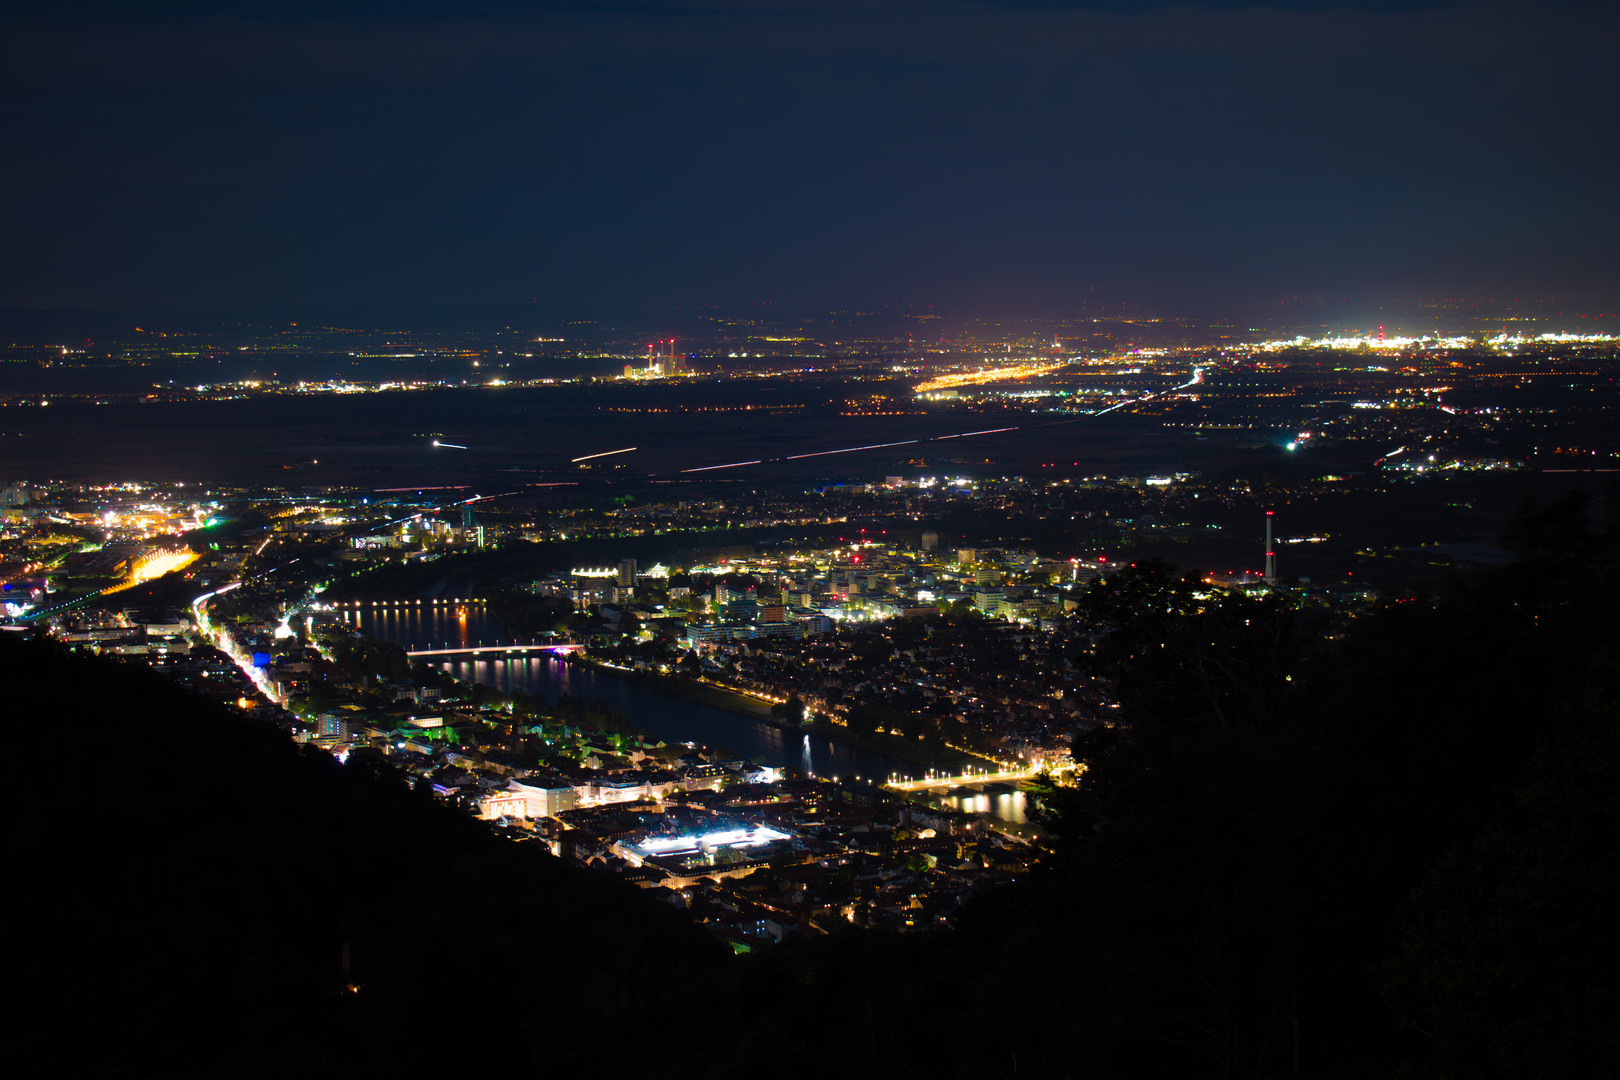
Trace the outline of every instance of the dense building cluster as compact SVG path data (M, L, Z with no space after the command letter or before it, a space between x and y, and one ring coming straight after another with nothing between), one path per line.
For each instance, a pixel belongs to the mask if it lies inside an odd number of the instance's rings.
M546 844L555 854L658 890L739 951L852 925L911 930L942 927L978 889L1015 877L1033 850L993 818L855 780L794 777L715 750L650 740L598 703L541 700L468 686L425 664L410 664L399 646L356 635L313 585L268 553L273 524L225 539L192 573L231 577L181 609L68 608L40 622L63 642L145 662L200 694L234 703L302 741L346 759L368 756L399 770L411 783L518 840ZM785 655L739 652L740 637L704 650L708 677L740 689L764 687L791 670ZM856 594L920 560L868 546L842 584ZM874 661L861 688L897 691L942 645ZM834 659L840 637L835 633L772 640L779 647L822 648L801 658L826 668L829 680L862 668L853 656ZM697 603L757 604L758 586L745 587L735 575L697 593L685 593ZM649 580L625 559L611 578L628 591ZM803 682L805 694L818 704L834 694L832 682ZM335 543L320 568L324 577L348 570ZM608 665L620 655L606 635L594 639ZM889 622L880 606L862 626L879 632ZM1025 634L1006 657L1027 657ZM748 559L745 569L763 576L771 567ZM973 793L1013 786L979 783Z
M796 936L817 936L851 924L900 932L943 927L968 899L986 886L1012 880L1027 867L1031 849L990 829L975 815L928 806L859 783L803 779L679 791L661 802L565 811L543 833L557 853L666 892L668 901L685 908L741 952Z

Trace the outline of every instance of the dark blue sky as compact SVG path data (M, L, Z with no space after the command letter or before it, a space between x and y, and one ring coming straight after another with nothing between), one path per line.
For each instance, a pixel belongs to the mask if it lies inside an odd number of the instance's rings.
M33 21L5 20L3 199L9 211L0 305L130 308L445 303L873 305L900 300L1063 308L1091 288L1169 304L1273 299L1293 294L1614 297L1620 290L1615 103L1620 101L1616 5L1536 2L1202 3L1057 2L575 2L569 3L157 4L133 18L104 3L49 5Z

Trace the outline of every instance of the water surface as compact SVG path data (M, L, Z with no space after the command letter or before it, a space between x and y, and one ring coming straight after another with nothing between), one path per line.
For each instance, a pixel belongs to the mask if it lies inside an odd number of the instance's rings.
M742 757L777 768L797 768L818 776L855 777L879 783L891 778L916 778L926 771L914 762L837 743L818 736L785 730L763 721L713 706L669 695L583 665L570 664L544 653L511 658L455 658L437 661L435 666L466 683L480 682L505 692L517 690L554 702L564 693L604 702L623 713L629 724L667 743L692 743L731 750ZM507 644L516 643L480 605L412 605L360 609L346 613L350 623L367 634L415 649Z

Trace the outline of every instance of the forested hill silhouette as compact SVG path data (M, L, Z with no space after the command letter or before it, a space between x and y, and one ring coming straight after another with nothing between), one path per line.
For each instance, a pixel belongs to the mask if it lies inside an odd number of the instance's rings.
M10 743L23 750L11 791L12 890L23 913L13 937L11 968L25 1004L17 1036L62 1076L441 1076L475 1058L480 1068L524 1075L548 1061L583 1054L580 1032L608 1030L660 988L711 969L726 952L679 913L629 885L564 863L534 844L514 844L408 786L392 768L355 761L347 765L132 665L4 635L0 651Z
M119 663L69 655L45 643L0 642L12 745L27 755L14 769L13 876L25 902L13 968L42 1019L30 1031L74 1075L403 1075L456 1069L642 1071L680 1077L1584 1077L1612 1075L1620 1058L1620 844L1620 529L1576 494L1549 506L1527 505L1506 538L1519 562L1452 581L1439 595L1393 598L1330 641L1308 615L1267 599L1198 600L1191 579L1147 563L1090 591L1087 615L1114 630L1098 653L1075 656L1083 677L1109 680L1127 716L1075 749L1088 766L1082 786L1046 796L1053 851L1026 882L982 896L949 934L896 937L856 930L729 960L692 928L636 893L494 838L385 774L338 764ZM348 943L359 994L342 993L341 950Z
M1577 493L1548 506L1526 504L1505 541L1521 556L1512 566L1451 581L1440 595L1393 598L1351 624L1343 638L1275 599L1197 600L1195 581L1162 565L1144 564L1090 591L1088 615L1115 628L1098 654L1075 657L1086 676L1111 680L1128 721L1075 748L1089 768L1080 787L1051 792L1047 822L1055 850L1030 879L981 898L953 934L919 940L856 934L783 948L725 972L692 1012L672 1015L652 1044L697 1024L717 1034L709 1075L747 1075L749 1062L770 1061L772 1075L1179 1077L1584 1077L1613 1075L1620 1056L1620 930L1620 624L1620 539L1611 495L1602 521Z

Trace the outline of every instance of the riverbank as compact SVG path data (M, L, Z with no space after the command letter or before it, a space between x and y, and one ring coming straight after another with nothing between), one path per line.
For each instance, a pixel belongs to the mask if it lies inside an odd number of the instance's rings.
M622 667L580 654L571 654L569 661L658 692L727 710L787 732L813 735L852 748L903 759L925 767L956 769L969 765L991 764L989 760L946 747L931 747L920 741L889 734L866 738L855 735L846 728L823 717L806 724L793 723L771 715L771 707L775 702L767 698L702 680Z

